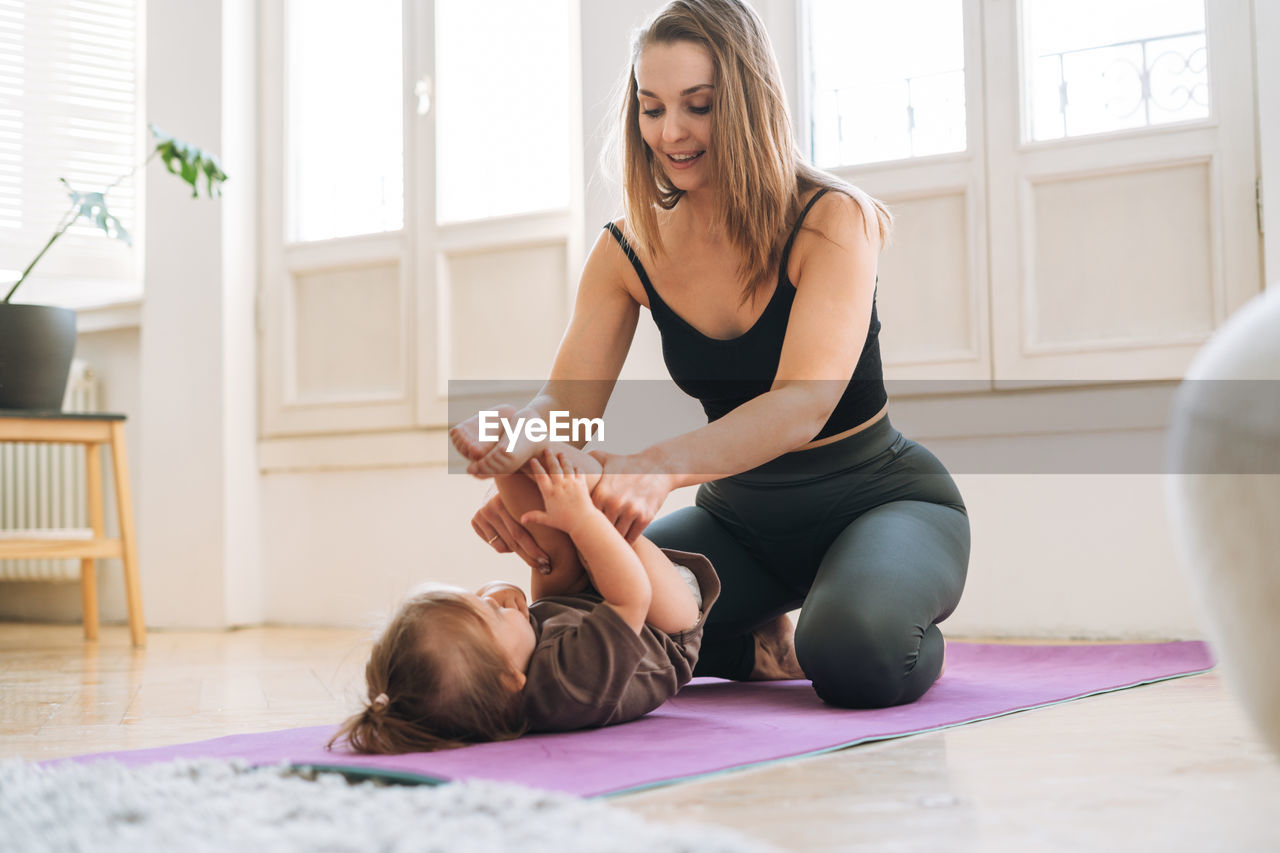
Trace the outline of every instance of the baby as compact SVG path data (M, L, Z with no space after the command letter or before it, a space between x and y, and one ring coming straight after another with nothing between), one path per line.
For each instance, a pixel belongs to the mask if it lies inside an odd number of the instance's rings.
M630 545L591 502L590 491L600 476L600 464L584 452L562 444L530 461L520 473L497 478L500 497L510 513L532 531L552 556L550 574L531 573L532 604L519 587L497 581L472 593L457 589L439 589L411 596L402 606L373 648L365 670L370 704L346 721L328 745L345 739L356 752L395 753L452 748L476 742L512 739L528 731L561 731L630 721L658 707L692 677L706 616L721 588L711 564L701 555L661 549L642 536ZM567 537L568 550L555 547L554 537Z

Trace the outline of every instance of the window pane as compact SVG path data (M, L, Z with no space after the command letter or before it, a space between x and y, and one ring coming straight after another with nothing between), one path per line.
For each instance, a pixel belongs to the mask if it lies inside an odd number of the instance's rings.
M483 4L468 0L436 0L436 154L437 220L451 222L569 207L570 123L569 0L491 0Z
M813 159L817 165L827 167L902 159L966 150L963 11L962 0L912 0L890 3L879 0L810 0L808 27L812 74L811 82Z
M1026 0L1024 7L1031 140L1036 141L1086 135L1205 118L1209 112L1208 68L1203 0Z
M403 227L403 122L402 24L400 0L365 0L357 6L343 0L293 0L289 5L287 33L286 158L288 173L288 231L291 240L299 242L397 230Z

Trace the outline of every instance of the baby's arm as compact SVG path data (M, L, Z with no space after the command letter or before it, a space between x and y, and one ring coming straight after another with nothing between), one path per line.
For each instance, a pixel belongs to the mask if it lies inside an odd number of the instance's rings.
M564 531L576 547L606 605L612 607L638 635L644 625L652 596L652 589L645 568L636 552L591 502L585 475L573 466L566 454L548 451L528 463L530 474L544 501L545 509L528 511L519 518L522 524L538 523Z
M687 630L695 625L700 615L698 605L688 584L673 564L657 545L643 536L637 538L633 546L647 573L652 589L651 601L646 620L650 625L662 631L672 634Z

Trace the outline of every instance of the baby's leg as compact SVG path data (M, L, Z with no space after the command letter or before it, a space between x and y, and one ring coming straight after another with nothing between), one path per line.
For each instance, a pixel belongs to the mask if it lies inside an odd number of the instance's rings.
M693 592L683 576L656 544L641 535L634 544L635 551L640 558L649 578L652 592L650 607L645 621L652 626L667 633L677 633L690 629L696 624L700 614L699 608Z
M646 616L646 623L667 633L676 633L692 628L700 614L692 591L682 576L660 549L642 535L633 545L646 571L652 591L650 608ZM552 560L553 577L564 577L584 569L569 537L558 530L532 525L530 531ZM585 474L588 491L594 489L600 478L602 470L600 463L586 452L569 445L555 444L550 447ZM526 500L532 499L534 503L521 510L542 507L541 497L531 479L521 475L510 475L524 482L517 487ZM534 527L559 537L544 544ZM564 575L559 575L561 564L568 568ZM502 500L507 503L505 492Z
M535 600L552 595L580 592L589 582L576 549L568 535L556 528L531 523L527 529L550 559L551 573L544 575L535 571L531 585L531 598ZM519 472L494 478L505 508L517 521L525 511L544 509L542 497L532 479L526 473L527 465ZM601 467L594 458L572 446L556 444L551 446L554 451L566 454L578 468L586 473L588 488L592 488L599 479Z
M692 627L698 620L700 612L692 591L684 578L662 551L650 540L640 535L633 546L645 569L651 585L651 604L645 620L648 624L667 633L678 633ZM570 446L555 446L556 451L564 453L567 459L586 474L588 490L594 489L600 478L602 469L599 463L587 453Z
M700 612L692 591L682 575L656 545L641 535L633 546L645 569L651 585L651 604L645 620L648 624L667 633L678 633L696 625ZM568 461L585 473L588 491L594 489L600 478L602 470L600 463L584 451L567 445L554 445L553 449L564 454Z

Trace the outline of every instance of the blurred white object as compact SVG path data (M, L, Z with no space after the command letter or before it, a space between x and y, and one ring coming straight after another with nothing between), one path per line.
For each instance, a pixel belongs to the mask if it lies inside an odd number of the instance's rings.
M1192 584L1212 642L1229 685L1273 750L1280 754L1280 574L1280 288L1273 287L1238 311L1197 355L1175 400L1169 447L1170 472L1166 491L1181 562Z

